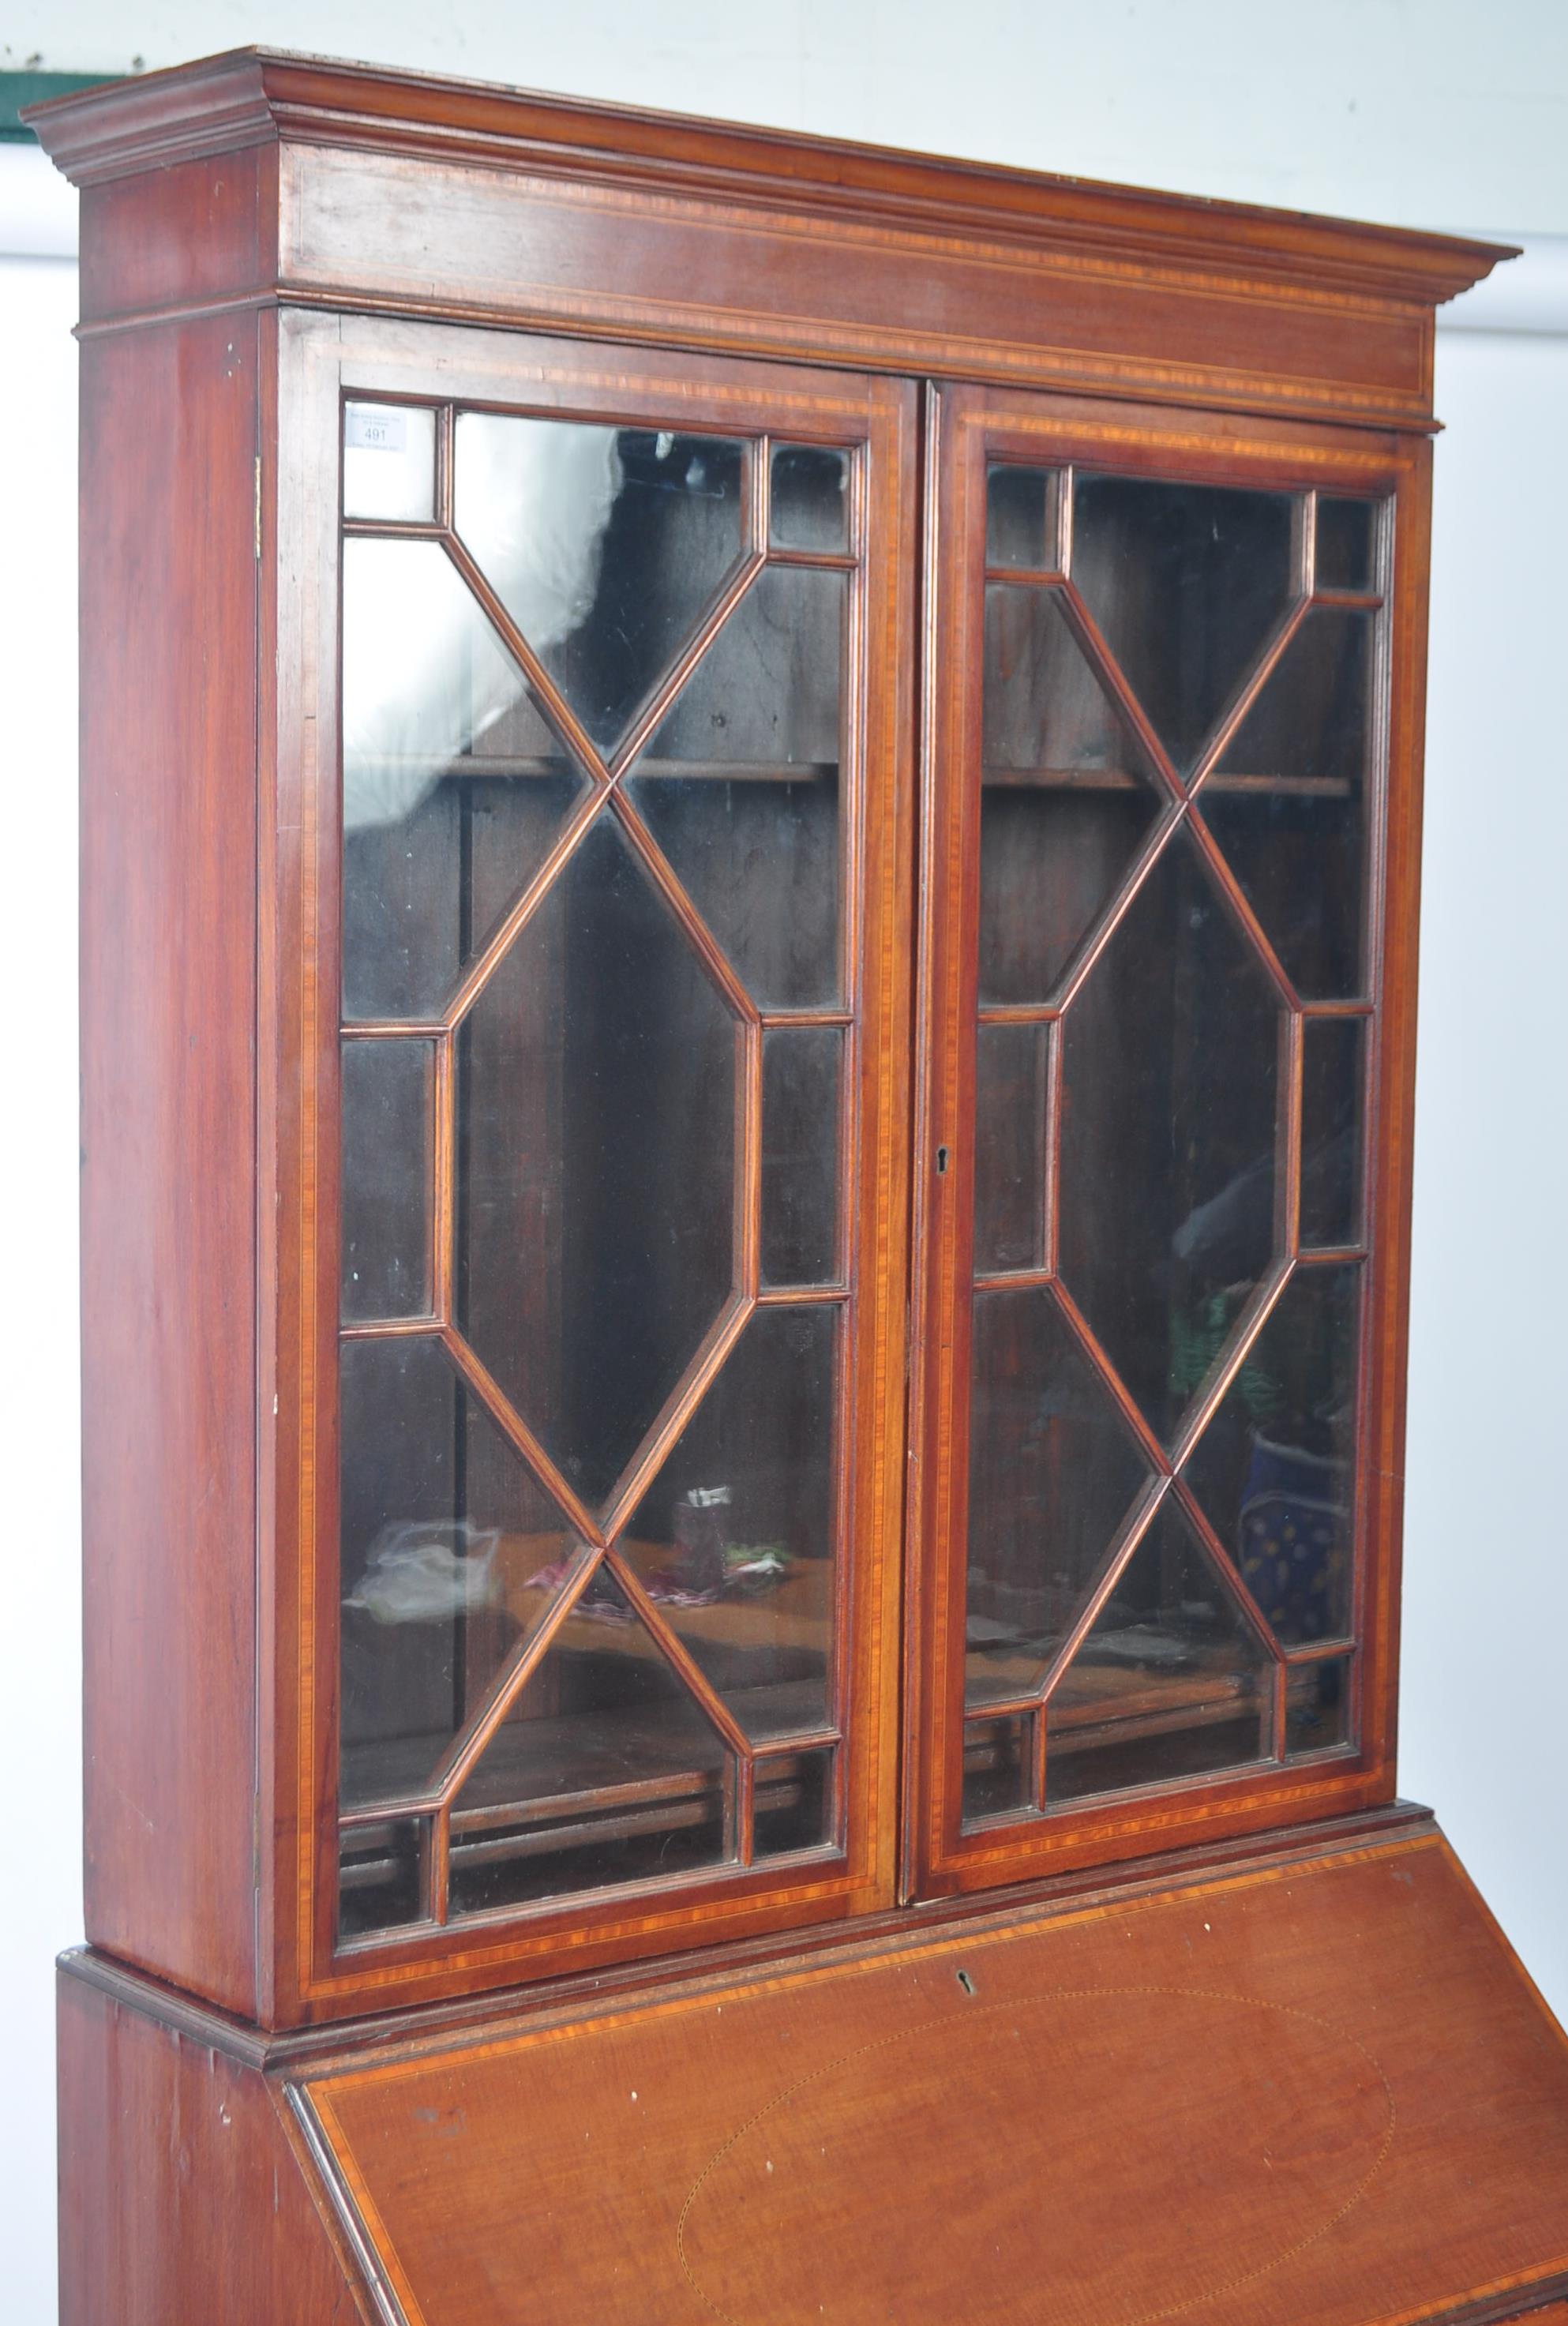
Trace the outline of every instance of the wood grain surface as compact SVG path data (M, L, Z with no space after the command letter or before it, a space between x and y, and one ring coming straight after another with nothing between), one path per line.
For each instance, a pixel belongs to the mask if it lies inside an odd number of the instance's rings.
M62 2318L65 2326L1483 2326L1522 2315L1568 2321L1568 2050L1461 1873L1429 1827L1391 1825L1433 311L1508 255L1498 248L249 50L60 101L36 126L83 192L83 1297L88 1925L61 1989ZM863 1314L843 1391L840 1507L853 1580L838 1611L834 1840L719 1879L672 1876L561 1904L426 1920L340 1947L337 1929L340 823L338 695L344 395L438 405L449 449L459 405L856 446L866 618L857 621L845 888L855 944L844 1293ZM1369 879L1382 901L1360 1741L1260 1782L1151 1788L1135 1802L962 1834L956 1796L960 1604L933 1520L958 1508L961 1335L927 1288L954 1203L954 1079L945 914L978 878L960 816L932 823L966 765L966 705L977 699L954 556L977 545L980 441L1209 484L1395 495L1385 814ZM747 1015L746 1154L756 1160L762 1021ZM739 1279L759 1300L758 1199L747 1193ZM431 1810L431 1866L444 1868L452 1800ZM927 1021L912 1040L914 963L923 947ZM951 465L973 420L966 518Z
M1420 428L1430 425L1432 307L1490 269L1502 247L1181 197L251 49L62 99L36 111L35 132L62 169L84 189L84 312L92 328L176 311L184 301L293 301L576 330L952 377L1191 395L1236 408L1351 413ZM93 263L97 219L115 221L116 265ZM171 231L180 219L200 219L203 233Z
M956 1890L1344 1810L1389 1796L1397 1529L1414 879L1433 307L1494 265L1499 248L249 51L69 98L39 115L41 138L84 191L84 1074L89 1937L107 1950L268 2026L426 2001L869 1911L940 1883ZM716 1917L711 1883L448 1931L420 1921L348 1952L337 1949L337 989L340 854L336 767L340 395L348 391L863 442L868 609L854 658L865 814L847 849L860 956L852 1289L862 1308L844 1509L857 1567L840 1643L848 1682L842 1855L780 1882L745 1867ZM905 1432L909 1218L930 1238L934 1176L910 1167L914 1082L932 1085L934 1046L908 1033L916 890L962 893L974 864L914 863L916 687L924 664L928 745L959 701L947 602L930 591L916 637L922 502L968 404L1004 432L1066 431L1085 459L1239 481L1402 491L1386 886L1391 954L1376 1233L1385 1270L1369 1446L1379 1493L1365 1629L1364 1754L1090 1815L962 1839L938 1799L960 1740L917 1669L943 1617L935 1567L900 1599L904 1514L960 1472L940 1450L963 1424L927 1358L942 1335L915 1309L914 1380L929 1424L913 1449ZM905 1643L911 1792L899 1817L898 1668ZM950 550L945 507L923 525L932 583ZM919 427L917 375L970 384L936 393Z
M218 317L84 349L81 414L81 1213L87 1931L93 1940L242 2011L255 2009L255 1155L256 566L253 516L258 360L254 321Z
M1429 2318L1501 2318L1568 2277L1568 2050L1443 1844L1432 1838L1209 1885L1185 1895L868 1954L830 1971L776 1975L554 2026L309 2077L302 2089L334 2161L346 2214L367 2230L409 2326L500 2326L525 2284L538 2326L588 2317L640 2326L716 2317L733 2326L960 2318L971 2326L1039 2315L1087 2326L1146 2326L1177 2315L1210 2326L1382 2326Z
M262 2075L66 1975L58 1987L60 2133L60 2326L172 2326L185 2321L253 2326L381 2326L350 2275L347 2247Z

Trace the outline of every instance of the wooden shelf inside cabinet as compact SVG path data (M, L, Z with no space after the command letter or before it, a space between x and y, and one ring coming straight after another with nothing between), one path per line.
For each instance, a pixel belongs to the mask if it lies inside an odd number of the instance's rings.
M1147 787L1133 776L1110 768L1043 768L986 765L982 767L981 780L986 786L1048 790L1143 794ZM1215 772L1204 777L1201 795L1239 794L1283 797L1349 799L1356 787L1348 777Z
M34 126L82 195L82 998L87 1936L61 1977L62 2326L165 2326L172 2319L633 2326L1072 2316L1082 2326L1489 2326L1568 2293L1568 2053L1427 1819L1395 1802L1396 1639L1433 312L1508 255L1501 248L249 50L60 100Z
M654 1779L636 1776L637 1759L656 1738L656 1726L619 1707L608 1713L543 1717L523 1735L502 1729L498 1748L469 1786L453 1817L454 1829L479 1828L501 1819L540 1819L603 1795L607 1808L708 1783L724 1763L720 1741L704 1739L691 1754L691 1767ZM394 1753L363 1745L345 1755L344 1821L352 1828L379 1828L391 1819L419 1811L421 1785L439 1762L446 1737L400 1736ZM747 1690L741 1703L747 1722L769 1736L768 1757L832 1743L832 1733L812 1720L821 1698L807 1683ZM519 1789L523 1770L543 1782L536 1797L526 1797ZM590 1771L592 1781L571 1784L572 1776Z
M675 760L639 757L632 772L642 778L790 785L836 780L840 772L836 761L781 762L775 765L739 760ZM474 753L448 761L439 771L439 778L458 781L503 777L559 779L569 771L569 763L561 758ZM430 773L421 760L402 763L381 757L363 764L368 773L395 775L406 768L424 776Z

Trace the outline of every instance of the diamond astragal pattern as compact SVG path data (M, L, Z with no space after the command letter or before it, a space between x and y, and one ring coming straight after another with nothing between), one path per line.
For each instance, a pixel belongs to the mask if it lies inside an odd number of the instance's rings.
M1049 1701L1022 1720L1044 1753L1016 1799L968 1815L1018 1814L1310 1749L1281 1666L1285 1658L1351 1635L1358 1403L1365 1019L1301 1012L1359 996L1378 604L1312 601L1313 506L1293 497L1107 476L1019 476L1032 579L988 582L979 934L979 1068L969 1484L967 1700L979 1737L987 1707ZM1350 582L1340 544L1320 544L1319 570L1362 591L1375 564L1373 511L1364 517ZM1117 1549L1147 1491L1181 1475L1124 1565ZM1052 509L1071 530L1063 582L1047 572ZM1120 1448L1125 1475L1109 1495L1093 1447ZM1159 738L1171 764L1152 767L1138 736ZM1126 824L1107 851L1118 801Z
M603 811L470 1012L458 1042L458 1120L472 1126L461 1183L467 1194L457 1259L459 1327L580 1496L602 1505L729 1299L734 1285L738 1028L728 1004L608 812Z
M1192 1400L1230 1342L1246 1301L1269 1270L1278 1249L1275 1196L1282 1003L1191 840L1175 833L1068 1009L1063 1028L1060 1235L1062 1279L1156 1437L1170 1446Z
M437 540L350 537L346 598L369 574L380 593L348 608L347 862L357 847L366 931L346 916L346 1047L370 1061L419 1040L423 1116L404 1103L399 1158L422 1207L400 1271L372 1255L398 1305L356 1288L345 1311L344 1385L422 1382L422 1517L400 1523L411 1482L390 1473L357 1483L354 1584L344 1608L381 1668L414 1648L411 1592L430 1597L440 1651L413 1654L440 1700L419 1739L373 1739L368 1790L345 1771L344 1930L359 1933L822 1847L837 1828L838 1415L849 1311L839 1263L840 1142L821 1143L767 1056L826 1061L825 1106L837 1127L842 1027L765 1031L765 1010L843 1008L842 693L854 600L849 572L775 562L755 534L756 451L732 440L524 415L458 412L451 420L453 508ZM390 740L399 576L425 581L443 616L423 634L411 717ZM429 875L397 925L400 861ZM389 753L407 777L394 828L385 804ZM845 454L812 452L838 490L851 474ZM770 1090L775 1151L763 1162Z
M739 565L745 537L747 452L733 441L527 416L463 413L455 430L454 516L457 532L552 681L600 751L608 752Z

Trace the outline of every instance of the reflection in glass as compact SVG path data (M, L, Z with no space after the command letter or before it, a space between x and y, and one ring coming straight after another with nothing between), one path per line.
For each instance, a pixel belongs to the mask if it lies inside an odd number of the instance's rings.
M609 1564L591 1554L490 1414L512 1410L585 1503L605 1511L705 1344L733 1314L747 1229L737 1210L745 1033L682 915L697 909L762 1007L842 1008L841 717L852 576L808 559L849 555L852 459L840 450L784 444L772 456L774 548L662 719L618 805L600 801L453 562L439 543L350 536L344 551L344 1011L364 1029L343 1061L343 1304L351 1323L428 1316L434 1289L436 1042L385 1037L366 1021L451 1022L451 1273L456 1354L485 1383L481 1400L434 1332L348 1339L341 1361L342 1796L345 1810L343 1931L398 1929L433 1912L431 1821L394 1813L426 1794L530 1647L541 1659L463 1781L451 1811L450 1907L454 1918L739 1862L744 1787L687 1670L765 1747L755 1768L752 1847L758 1860L831 1846L839 1826L835 1682L840 1302L797 1298L754 1311L637 1500ZM746 446L691 435L464 413L455 422L455 525L515 624L600 749L609 752L741 570L754 479ZM844 1028L786 1026L763 1035L761 1273L768 1289L837 1282ZM627 833L635 800L689 899L668 900Z
M840 712L848 575L832 570L769 566L759 575L699 665L636 766L629 786L635 803L738 974L760 1007L831 1006L840 999Z
M1046 1804L1230 1768L1263 1758L1267 1751L1273 1663L1184 1520L1167 1497L1049 1702Z
M1199 797L1203 814L1298 993L1308 1000L1352 998L1363 991L1364 857L1373 633L1371 614L1328 608L1309 612Z
M1166 848L1064 1017L1059 1257L1063 1279L1152 1428L1167 1441L1232 1334L1244 1303L1268 1269L1275 1249L1275 1149L1280 1015L1276 991L1183 833Z
M343 1008L348 1019L431 1019L441 1012L466 967L533 877L586 785L533 701L524 678L439 544L357 537L343 543Z
M430 1233L434 1045L420 1040L347 1041L341 1051L341 1314L346 1322L428 1315L431 1298Z
M850 455L842 448L788 444L776 446L772 455L770 542L774 547L823 553L846 553L849 545L849 507Z
M1047 1029L1043 1024L988 1023L977 1027L974 1226L974 1268L979 1275L1039 1267L1043 1259L1046 1099Z
M1031 1807L1030 1743L1032 1718L1016 1715L992 1718L970 1719L965 1722L961 1819L966 1828L986 1818L1017 1814Z
M1376 504L1364 500L1320 495L1317 505L1316 583L1317 588L1365 591L1375 588L1374 561Z
M341 1797L345 1809L416 1791L431 1781L444 1748L475 1709L505 1661L524 1643L542 1611L524 1586L541 1568L563 1566L577 1542L565 1521L463 1384L434 1339L404 1336L345 1342L340 1350Z
M561 1628L459 1793L451 1817L450 1911L459 1917L607 1884L665 1878L715 1865L732 1854L732 1770L723 1744L607 1569L601 1568Z
M666 1619L749 1736L775 1736L829 1726L829 1677L836 1572L832 1496L838 1311L835 1307L756 1309L630 1521L622 1551Z
M1359 1242L1362 1235L1362 1168L1365 1043L1368 1021L1359 1019L1308 1019L1304 1025L1304 1058L1300 1242L1303 1249L1341 1247Z
M1288 1645L1304 1645L1349 1634L1353 1561L1354 1457L1359 1363L1360 1267L1303 1267L1292 1277L1185 1467L1184 1475L1276 1637Z
M836 1028L794 1027L767 1030L763 1039L761 1278L766 1286L822 1285L837 1279L837 1188L842 1032Z
M823 1847L833 1842L833 1749L769 1755L756 1764L754 1855L759 1858Z
M1286 1694L1285 1751L1289 1756L1327 1750L1350 1743L1354 1737L1351 1695L1353 1659L1347 1655L1296 1666L1289 1671Z
M1007 567L1044 572L1055 568L1058 478L1052 472L994 463L988 469L986 563L989 567Z
M343 508L346 518L428 524L435 517L435 414L431 408L352 401L344 409Z
M987 588L981 823L979 992L983 1004L1045 1000L1127 870L1155 815L1157 801L1146 754L1085 658L1055 591L994 584Z
M1109 1552L1147 1472L1114 1401L1074 1340L1048 1289L1034 1288L976 1293L973 1310L968 1551L967 1700L972 1705L1024 1694L1039 1684Z
M1294 596L1293 501L1285 495L1131 478L1079 475L1074 479L1072 574L1137 698L1179 768L1189 770L1236 690L1248 675Z
M464 1022L457 1044L456 1297L459 1328L579 1493L597 1503L609 1493L725 1304L732 1283L738 1026L687 937L623 839L614 816L604 813L561 873Z
M1313 505L1291 493L1076 472L1067 498L1051 472L993 462L988 479L978 974L973 1268L984 1279L1044 1269L1049 1257L1117 1382L1084 1355L1052 1288L977 1290L972 1309L964 1821L1029 1814L1030 1719L1006 1708L1051 1683L1044 1721L1047 1805L1248 1766L1275 1752L1276 1654L1248 1593L1288 1647L1345 1639L1351 1617L1360 1279L1357 1266L1297 1266L1250 1347L1240 1347L1295 1250L1281 1195L1286 977L1308 1005L1360 998L1374 656L1373 609L1302 604ZM1367 1027L1362 1019L1308 1017L1303 1038L1300 1250L1324 1254L1361 1242ZM1118 1382L1167 1447L1228 1372L1228 1385L1183 1472L1204 1518L1168 1494L1059 1679L1049 1679L1154 1484L1117 1403ZM1172 813L1163 780L1121 706L1120 681L1183 777L1197 769L1266 652L1289 637L1276 667L1136 890L1127 885ZM1316 497L1315 588L1371 594L1379 571L1377 504ZM1325 1751L1350 1735L1350 1664L1336 1656L1289 1680L1290 1751ZM1062 523L1070 525L1063 585L1018 579L1052 571ZM1235 882L1210 871L1203 826L1225 854ZM1054 1026L1003 1018L1051 1007ZM1268 943L1249 935L1237 885Z
M455 526L511 617L598 746L608 750L618 740L632 714L693 631L738 560L744 537L746 451L733 441L534 417L464 412L455 422L454 507Z

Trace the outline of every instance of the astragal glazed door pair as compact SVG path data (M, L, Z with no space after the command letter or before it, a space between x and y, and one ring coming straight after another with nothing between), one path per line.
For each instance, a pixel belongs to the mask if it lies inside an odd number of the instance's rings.
M1378 1796L1387 1750L1387 1295L1378 1223L1397 1192L1376 1156L1398 499L1413 475L1387 437L459 330L292 318L283 376L320 451L293 505L308 748L301 758L302 1114L321 1163L313 1233L300 1243L316 1363L299 1549L318 1679L301 1713L301 1866L326 1976L388 1993L439 1962L601 1960L821 1921L1359 1805Z

